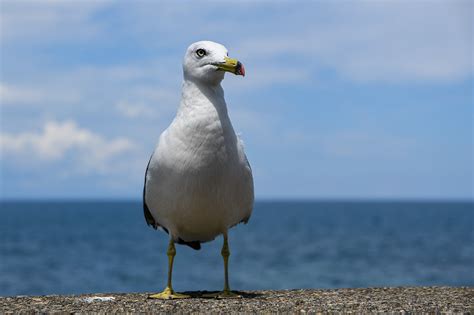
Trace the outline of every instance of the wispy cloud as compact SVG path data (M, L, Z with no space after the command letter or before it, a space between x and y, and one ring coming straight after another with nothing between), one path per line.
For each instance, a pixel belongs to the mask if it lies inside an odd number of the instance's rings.
M416 152L416 141L410 139L378 132L374 131L372 132L356 130L347 130L324 136L319 141L315 141L313 145L318 144L322 152L330 157L349 159L364 160L382 159L385 161L399 161Z
M8 105L17 104L29 104L33 103L42 97L41 92L35 89L27 88L22 88L15 86L5 84L0 82L0 105L4 106Z
M340 130L329 132L325 131L311 132L296 129L284 131L280 141L288 148L304 149L308 153L332 159L340 159L348 161L362 161L377 160L397 163L410 157L416 155L417 145L416 140L398 135L391 134L382 129L359 128Z
M131 103L127 101L120 101L116 104L116 108L119 112L120 113L126 117L131 118L156 118L155 116L157 115L156 111L151 107L141 103Z
M269 11L267 6L245 2L234 2L233 15L223 13L222 7L228 5L215 2L201 2L197 4L139 2L135 5L102 1L94 2L24 2L2 1L2 41L19 40L41 40L46 44L54 42L57 36L72 43L86 42L92 37L98 40L106 38L117 42L116 37L98 17L104 9L112 10L117 17L126 20L128 27L122 31L128 37L132 37L134 42L155 51L168 50L170 45L180 45L182 52L186 44L204 37L221 41L236 49L239 56L258 66L258 72L268 74L258 82L273 84L272 78L295 80L304 80L306 76L295 73L315 72L323 68L335 69L341 76L351 80L396 82L413 81L450 81L463 79L473 74L472 52L473 40L473 1L457 0L453 1L389 2L346 2L334 4L327 2L299 2L295 4L288 2L281 2ZM275 65L283 66L282 60L291 61L286 70L287 76L275 76ZM249 23L242 24L241 17L250 10ZM229 29L239 29L229 38ZM193 14L199 7L200 15ZM171 33L181 36L169 37ZM166 41L160 40L165 35Z
M264 60L285 56L293 58L298 69L311 69L326 68L333 69L348 79L359 81L383 81L388 82L421 81L452 81L463 79L473 74L472 54L473 40L473 3L469 1L455 1L449 2L430 1L426 2L349 2L339 3L335 6L329 5L322 11L329 14L318 20L319 13L315 13L317 5L309 5L314 9L300 15L290 15L281 22L289 27L275 35L251 36L243 41L241 50L252 52L252 57ZM317 16L311 20L306 14L313 14ZM309 22L312 26L302 26Z
M41 166L42 163L52 163L67 158L69 158L87 169L101 172L110 170L115 167L110 164L115 159L136 148L132 141L124 137L111 139L107 139L102 136L87 129L79 127L74 121L66 121L62 122L54 121L47 121L42 130L36 131L29 131L16 134L4 133L0 133L0 147L3 158L11 158L22 162Z
M0 25L2 29L0 33L0 39L4 42L26 40L32 40L39 41L45 38L59 40L84 39L89 39L97 35L102 29L99 23L95 23L91 18L96 12L106 6L108 1L57 1L53 0L39 1L23 1L5 0L1 2Z

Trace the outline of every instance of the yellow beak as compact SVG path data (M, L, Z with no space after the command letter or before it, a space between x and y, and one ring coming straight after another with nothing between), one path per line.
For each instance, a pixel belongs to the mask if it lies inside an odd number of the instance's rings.
M236 59L225 57L224 58L225 62L217 64L216 65L219 70L230 72L234 74L239 75L245 76L245 69L243 65Z

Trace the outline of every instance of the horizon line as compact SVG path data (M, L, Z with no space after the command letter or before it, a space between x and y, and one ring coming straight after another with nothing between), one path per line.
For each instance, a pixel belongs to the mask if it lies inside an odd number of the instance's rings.
M261 202L265 203L270 202L349 202L427 202L437 202L441 203L445 202L466 203L474 203L474 198L447 198L425 197L336 197L338 198L330 197L301 197L297 198L293 197L284 198L272 197L266 197L262 198L256 198L254 202ZM141 198L106 197L105 198L87 197L55 197L47 198L28 197L24 198L0 198L0 203L13 202L85 202L83 203L92 202L142 202Z

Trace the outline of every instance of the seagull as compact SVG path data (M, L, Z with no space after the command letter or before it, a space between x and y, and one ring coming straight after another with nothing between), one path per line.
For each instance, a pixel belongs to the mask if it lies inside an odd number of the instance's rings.
M168 279L166 288L160 293L152 294L149 298L164 299L186 298L190 296L173 291L172 278L173 261L176 254L175 243L186 245L196 250L201 249L201 243L210 241L223 234L223 245L221 253L224 261L224 290L211 296L219 298L240 297L229 289L228 262L230 254L228 242L228 229L240 223L247 223L251 215L254 201L254 191L252 171L244 150L243 141L236 135L229 117L221 83L226 72L245 76L244 65L235 59L229 58L227 49L221 44L209 41L200 41L190 45L185 54L183 64L184 79L180 104L176 116L167 129L163 132L146 168L143 195L143 209L147 224L155 229L160 228L169 234L168 257Z

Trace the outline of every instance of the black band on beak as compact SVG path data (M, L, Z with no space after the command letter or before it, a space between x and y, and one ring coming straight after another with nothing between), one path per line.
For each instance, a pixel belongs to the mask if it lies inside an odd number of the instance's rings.
M245 69L241 62L238 62L236 68L235 73L236 75L240 75L245 76Z

